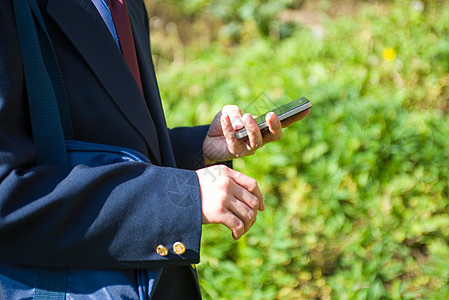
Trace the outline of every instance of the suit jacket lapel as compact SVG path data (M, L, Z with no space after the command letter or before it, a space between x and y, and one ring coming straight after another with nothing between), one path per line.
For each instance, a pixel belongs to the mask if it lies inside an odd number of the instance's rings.
M48 0L47 13L53 18L87 62L119 108L129 121L143 137L146 141L152 154L160 165L161 159L157 133L153 120L139 88L122 55L103 20L90 0Z
M146 9L143 7L139 7L136 1L128 1L127 5L133 33L138 60L140 68L141 76L147 103L157 129L159 140L159 146L161 150L162 160L164 166L168 166L175 167L176 165L168 131L161 101L157 82L151 55L151 51L149 45L149 33L144 30L146 24L141 23L145 22L147 17L145 13L140 10ZM141 16L145 14L145 18Z

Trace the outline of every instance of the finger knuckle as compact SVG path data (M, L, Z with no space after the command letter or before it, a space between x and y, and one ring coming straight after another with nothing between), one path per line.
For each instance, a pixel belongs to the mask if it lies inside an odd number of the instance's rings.
M245 227L243 222L240 220L239 219L236 223L234 228L236 232L244 232Z
M259 204L259 202L258 198L254 196L250 203L250 204L253 209L258 208Z
M258 185L256 180L252 178L250 178L249 183L249 187L251 190L255 190L256 189Z
M256 215L255 211L251 210L248 210L247 214L248 220L253 220L253 217L254 219Z
M222 180L221 178L220 186L225 190L229 190L229 189L231 186L232 181L231 180L229 177L223 176Z

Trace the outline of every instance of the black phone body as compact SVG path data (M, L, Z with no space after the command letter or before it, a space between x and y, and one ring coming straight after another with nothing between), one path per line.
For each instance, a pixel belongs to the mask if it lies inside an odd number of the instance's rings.
M268 125L265 119L266 114L270 112L275 113L278 118L282 121L290 117L295 115L308 109L312 106L309 100L305 97L301 97L286 104L278 107L264 114L259 116L254 119L258 126L261 131L267 128ZM242 128L236 132L236 138L241 139L247 136L247 132L246 128Z

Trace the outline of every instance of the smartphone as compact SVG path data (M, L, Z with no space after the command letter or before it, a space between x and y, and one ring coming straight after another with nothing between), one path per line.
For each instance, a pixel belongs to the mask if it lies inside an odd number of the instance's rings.
M290 117L295 115L308 109L312 106L309 100L305 97L301 97L286 104L278 107L264 114L259 116L254 119L258 126L261 131L266 130L268 127L265 117L267 113L271 112L275 113L278 118L282 121ZM246 128L242 128L236 132L236 138L241 139L247 136L247 132Z

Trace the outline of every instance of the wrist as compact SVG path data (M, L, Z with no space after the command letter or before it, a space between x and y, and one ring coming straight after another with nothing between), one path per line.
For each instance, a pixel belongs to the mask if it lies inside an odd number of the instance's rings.
M218 162L210 159L203 153L205 166L209 166L214 164Z
M210 152L210 149L212 144L209 139L210 139L207 135L203 143L202 149L202 153L205 166L209 166L214 164L218 161L213 159L209 157L211 156L206 154Z

